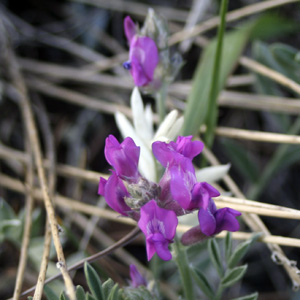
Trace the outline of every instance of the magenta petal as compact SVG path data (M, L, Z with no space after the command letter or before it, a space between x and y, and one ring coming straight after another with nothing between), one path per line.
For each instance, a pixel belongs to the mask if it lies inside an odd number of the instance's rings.
M155 248L157 255L162 259L166 261L167 261L173 258L172 257L170 250L168 248L168 244L169 244L165 239L162 234L158 233L155 233L152 238L152 242Z
M172 151L173 149L167 143L158 141L152 144L152 150L155 157L162 165L162 166L166 168L168 165L173 159Z
M198 217L201 230L205 235L210 236L215 234L216 226L216 221L214 216L210 210L201 208L198 213Z
M176 215L173 211L170 211L159 207L155 201L151 200L141 208L141 215L139 220L138 225L146 237L146 247L148 260L150 260L156 251L161 258L166 260L171 259L170 254L168 248L168 244L171 242L175 235L176 229L178 222Z
M176 142L165 143L163 142L156 142L152 144L152 150L154 155L159 162L165 167L172 163L181 164L182 168L186 170L194 173L194 168L192 164L192 160L195 156L201 152L203 147L203 143L198 141L192 142L191 140L192 136L185 137L179 136Z
M220 192L211 185L210 184L206 182L202 182L203 188L205 188L207 191L210 197L216 197L220 196Z
M151 235L146 238L146 244L147 260L149 261L151 260L153 256L156 252L156 250L154 244L152 242L152 235Z
M131 209L126 203L125 204L124 197L129 197L130 195L128 192L121 179L117 176L115 172L113 172L111 176L109 178L105 186L104 195L106 201L109 206L116 211L121 214L125 216L127 216L127 212L132 210Z
M130 43L132 39L136 33L136 26L135 24L129 16L127 16L124 20L124 29L126 37L129 43Z
M177 147L176 147L178 152L180 153L191 160L196 156L202 152L204 145L201 141L191 141L192 137L193 136L189 136L183 137L185 136L179 136L177 139L176 143Z
M179 203L182 208L187 209L189 208L191 201L191 191L196 179L193 173L187 172L181 169L181 168L180 164L179 166L174 166L170 168L171 178L170 184L170 188L173 199Z
M133 77L136 86L142 86L146 85L153 80L154 75L154 71L159 61L159 55L157 47L155 43L151 38L145 36L143 37L135 37L132 39L130 44L129 59L131 63L131 69L130 71Z
M201 182L195 184L192 191L192 200L189 209L202 208L207 209L208 206L210 202L211 197L216 197L220 195L219 191L209 184L205 182Z
M140 148L136 146L133 140L129 137L125 138L125 140L120 144L116 138L112 135L108 135L110 136L106 138L105 151L105 155L106 159L109 163L109 164L113 166L119 176L120 176L124 179L137 179L138 175L138 163L140 151Z
M107 180L102 177L101 176L98 188L98 194L104 196L106 183L107 183Z
M231 231L231 232L238 231L240 227L238 221L235 217L241 215L241 213L237 211L230 208L222 208L217 211L215 215L216 220L217 224L216 233L218 233L224 230Z
M134 80L135 85L138 86L144 86L148 84L148 83L152 81L153 80L149 78L151 77L148 77L143 68L143 66L138 59L134 56L131 59L130 64L131 62L130 72Z

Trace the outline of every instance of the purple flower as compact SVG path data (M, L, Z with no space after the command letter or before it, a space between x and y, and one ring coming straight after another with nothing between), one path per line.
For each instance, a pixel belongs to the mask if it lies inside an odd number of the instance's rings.
M138 163L140 152L140 148L136 146L133 140L129 137L125 138L125 140L120 144L116 138L112 135L108 135L110 136L106 138L105 151L105 155L106 159L111 166L113 166L118 176L122 178L122 179L126 179L130 181L136 181L139 176L138 167Z
M197 183L195 172L192 162L192 159L202 151L203 147L203 143L199 141L191 141L192 136L185 137L179 136L176 142L170 142L169 144L162 142L155 142L152 146L153 152L155 156L163 166L167 168L160 184L163 196L171 194L173 199L185 210L190 210L202 207L206 209L210 198L213 197L219 196L219 192L206 182Z
M147 286L147 282L145 278L139 272L134 264L131 264L130 266L130 270L131 286L134 288L136 288L142 285L145 286Z
M129 69L134 81L136 86L145 86L149 84L153 80L155 68L159 62L159 56L158 49L154 41L150 37L142 36L143 37L138 36L136 31L136 27L134 23L128 15L124 20L124 30L130 47L129 54L129 61L124 63L124 68Z
M222 231L225 230L234 232L239 230L239 223L236 217L241 215L241 213L231 208L227 208L217 209L214 202L211 198L207 209L201 208L198 213L198 217L200 225L201 230L205 235L210 236L217 234Z
M161 259L166 260L170 260L172 256L168 248L169 243L171 243L175 235L178 222L176 215L173 211L167 210L159 207L155 200L151 200L141 208L141 215L139 220L138 225L146 237L146 246L148 261L151 259L155 252L156 252Z
M191 201L188 208L190 210L197 208L200 208L207 209L208 206L212 197L216 197L220 196L220 194L218 190L217 190L212 186L206 182L199 182L194 185L191 193L192 195Z
M180 163L190 170L194 170L191 162L194 157L201 153L204 145L201 141L191 141L192 136L183 137L185 136L179 136L175 142L171 141L172 142L168 143L158 141L153 143L152 146L153 153L157 160L165 167L166 167L173 162Z
M127 216L131 209L125 202L125 197L130 197L130 195L122 181L117 175L114 171L112 174L107 180L103 178L100 178L100 181L98 189L98 194L103 195L108 205L113 209L122 215Z

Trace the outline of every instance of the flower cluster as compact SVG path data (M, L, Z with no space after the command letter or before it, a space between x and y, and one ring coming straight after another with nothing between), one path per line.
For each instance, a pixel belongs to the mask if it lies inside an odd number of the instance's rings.
M183 235L183 244L191 244L201 234L207 236L212 236L223 230L236 231L240 228L236 218L241 213L229 208L217 209L211 197L219 197L219 192L212 186L206 182L197 182L195 170L191 160L203 150L203 143L199 141L192 141L192 136L185 137L179 136L176 141L168 143L157 141L152 144L152 151L155 157L165 169L162 177L158 183L153 182L142 176L138 170L140 147L137 147L132 139L128 137L120 144L114 136L110 135L106 140L105 149L105 156L108 162L114 169L108 180L101 178L100 180L98 193L104 196L108 205L122 215L130 217L137 221L140 228L146 237L146 246L148 261L156 253L164 260L170 260L172 256L168 246L173 241L178 223L178 217L198 210L199 227L193 228Z

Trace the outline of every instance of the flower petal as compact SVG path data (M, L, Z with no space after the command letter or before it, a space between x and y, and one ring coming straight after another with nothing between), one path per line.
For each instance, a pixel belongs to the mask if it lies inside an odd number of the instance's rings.
M224 230L231 231L231 232L238 231L240 227L239 223L235 216L237 216L241 215L241 213L233 209L229 208L226 207L218 210L215 215L216 220L217 224L216 233L218 233Z
M198 213L198 217L201 230L205 235L210 236L215 234L216 226L216 222L215 218L213 214L210 210L209 208L205 209L201 208Z
M151 38L145 36L143 37L135 37L132 39L130 44L129 59L131 63L131 67L130 71L133 78L136 86L145 86L153 80L154 75L154 71L159 61L159 55L157 47L155 43Z
M106 183L107 183L107 180L102 177L101 176L98 188L98 194L104 196Z
M131 209L125 202L124 197L129 197L130 195L127 190L122 181L117 175L114 171L107 181L105 185L104 192L104 196L107 203L110 207L119 213L125 216L128 216L127 212L131 211Z
M182 169L180 165L174 165L168 169L171 175L170 185L170 189L173 199L179 203L182 208L187 209L189 208L191 201L192 196L191 193L192 187L194 186L195 182L195 177L192 173L188 172L186 172Z
M168 249L168 245L175 236L176 229L178 222L176 215L173 211L170 211L159 207L155 201L151 200L141 208L141 212L140 219L138 225L146 237L146 242L147 256L149 261L156 251L161 258L166 260L171 259L170 255L170 251Z
M136 33L136 26L135 24L129 16L126 16L124 20L124 29L126 37L129 43L130 43L132 39Z
M124 141L120 144L117 140L113 135L109 135L106 139L105 150L105 155L106 159L109 163L109 164L113 166L119 176L123 178L127 178L136 179L138 178L138 167L137 169L139 158L140 152L140 148L136 146L132 138L127 137Z

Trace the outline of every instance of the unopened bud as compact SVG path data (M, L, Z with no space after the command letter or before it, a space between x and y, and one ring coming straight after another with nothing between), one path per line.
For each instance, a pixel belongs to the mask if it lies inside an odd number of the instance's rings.
M192 245L196 243L205 241L207 239L211 237L206 235L201 231L200 226L197 226L192 228L183 234L181 238L181 243L186 246Z

